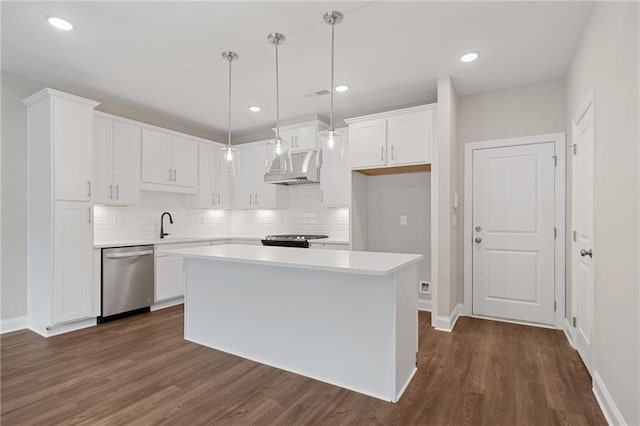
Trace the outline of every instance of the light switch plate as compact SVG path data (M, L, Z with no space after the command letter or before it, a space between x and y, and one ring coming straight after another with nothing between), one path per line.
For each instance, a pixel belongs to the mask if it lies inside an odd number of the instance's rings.
M400 225L402 226L406 226L407 224L407 216L403 215L401 216L400 217Z

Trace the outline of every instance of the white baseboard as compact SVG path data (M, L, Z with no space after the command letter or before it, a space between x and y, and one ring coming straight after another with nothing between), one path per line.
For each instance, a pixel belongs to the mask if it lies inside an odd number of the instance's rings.
M593 372L593 392L606 419L609 425L626 426L627 423L614 402L597 370Z
M441 331L452 332L459 317L459 316L463 315L463 303L458 303L448 317L442 316L435 316L435 329Z
M4 319L0 321L0 334L26 329L28 325L28 316L22 316L20 317L16 317L12 318Z
M150 310L151 312L167 308L178 305L184 303L184 297L180 297L178 298L172 299L155 303L154 305L151 305Z
M89 318L82 320L61 324L54 326L44 327L46 326L35 326L33 325L29 326L29 329L38 334L44 337L50 337L86 328L96 326L97 324L97 318Z
M417 309L420 311L432 312L432 304L431 300L419 299L418 298L417 305Z
M567 318L564 318L563 329L564 333L568 340L571 347L575 349L574 336L574 330L571 324Z

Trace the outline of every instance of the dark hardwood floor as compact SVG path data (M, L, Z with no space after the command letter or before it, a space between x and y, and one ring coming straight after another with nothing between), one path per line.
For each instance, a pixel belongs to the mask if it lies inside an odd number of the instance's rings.
M221 424L418 425L497 425L606 424L594 398L588 373L561 331L536 328L464 317L459 320L453 333L439 332L430 328L430 314L420 313L420 344L417 374L399 403L393 404L183 341L183 310L180 306L46 339L26 330L1 336L1 425L61 424L122 425L168 424L172 425Z

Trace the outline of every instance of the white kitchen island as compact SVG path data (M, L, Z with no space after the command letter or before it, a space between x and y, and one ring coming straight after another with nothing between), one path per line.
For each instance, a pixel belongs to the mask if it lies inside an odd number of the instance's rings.
M238 245L228 245L179 249L172 252L186 256L185 339L212 348L392 402L398 401L416 371L417 334L417 262L423 258L419 255Z

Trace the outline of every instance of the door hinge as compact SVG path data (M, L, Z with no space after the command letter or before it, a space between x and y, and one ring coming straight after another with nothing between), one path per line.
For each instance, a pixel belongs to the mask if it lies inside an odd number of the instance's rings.
M557 229L558 228L554 227L554 239L557 239Z
M574 156L575 155L577 154L577 144L572 144L568 146L570 147L568 148L571 148Z
M557 310L557 301L554 301L554 312L558 311Z
M572 237L573 241L577 241L577 234L576 230L573 230L572 233Z
M557 167L558 163L558 159L557 155L553 155L554 162L554 166Z
M572 317L572 326L575 327L576 327L576 317L574 317L576 316Z

